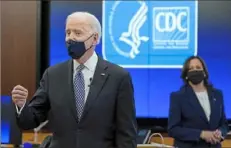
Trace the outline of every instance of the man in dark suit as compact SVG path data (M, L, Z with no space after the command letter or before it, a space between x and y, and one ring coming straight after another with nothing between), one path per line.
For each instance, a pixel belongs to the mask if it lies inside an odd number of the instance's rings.
M94 50L97 43L99 43L101 32L101 27L99 22L94 15L84 12L76 12L68 16L66 24L66 40L68 52L72 59L48 68L45 72L41 80L40 85L32 99L25 102L29 92L23 87L19 85L15 87L12 92L12 97L18 111L17 116L18 125L23 129L32 129L36 127L42 122L48 119L51 125L51 129L53 133L52 142L51 140L50 148L127 148L136 148L136 138L137 128L134 98L134 93L132 81L129 73L122 68L114 64L108 62L98 57ZM48 111L53 115L48 117Z

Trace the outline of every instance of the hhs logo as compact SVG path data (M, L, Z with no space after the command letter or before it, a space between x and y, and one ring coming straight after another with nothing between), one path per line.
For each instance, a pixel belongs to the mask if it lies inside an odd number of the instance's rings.
M103 40L102 51L104 59L108 60L127 68L180 68L187 57L193 55L197 55L197 1L186 1L188 2L180 1L103 1Z

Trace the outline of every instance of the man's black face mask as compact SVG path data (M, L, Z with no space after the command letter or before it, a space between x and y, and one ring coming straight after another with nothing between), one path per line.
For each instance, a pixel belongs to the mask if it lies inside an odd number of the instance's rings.
M91 35L91 36L84 41L78 41L70 40L66 42L66 44L68 51L68 55L74 59L78 59L82 57L87 50L89 49L94 45L92 45L88 48L86 50L85 43L85 42L91 38L94 34Z

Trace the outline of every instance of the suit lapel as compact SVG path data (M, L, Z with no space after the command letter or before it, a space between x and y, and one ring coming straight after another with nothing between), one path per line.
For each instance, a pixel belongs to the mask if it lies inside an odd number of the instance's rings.
M68 65L68 85L63 87L67 87L67 92L65 96L68 100L68 103L70 107L70 109L72 113L72 114L78 123L77 111L76 108L76 103L74 95L73 80L73 60L69 60Z
M189 85L187 88L187 94L188 94L190 99L189 100L191 104L194 108L195 109L191 111L194 112L194 111L197 112L200 117L207 123L208 123L208 120L202 107L200 104L200 103L195 93L191 87Z
M93 105L97 99L97 98L103 87L108 77L107 68L106 62L104 61L100 58L98 58L98 62L96 67L92 82L90 86L90 88L86 103L85 104L83 114L81 118L82 121L83 119L89 111L90 109Z
M218 107L220 106L216 104L217 102L216 101L216 97L215 99L214 93L212 89L212 88L209 87L208 89L208 93L210 105L211 110L210 119L210 124L215 123L217 123L213 121L216 121L216 117L217 117L216 113L219 113L219 109L218 111L216 107L217 105Z

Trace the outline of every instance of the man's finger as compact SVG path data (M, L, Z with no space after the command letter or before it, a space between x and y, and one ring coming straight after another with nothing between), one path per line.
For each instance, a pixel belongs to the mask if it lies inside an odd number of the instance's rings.
M13 99L17 99L15 100L20 99L24 99L25 100L26 99L25 96L23 96L18 94L14 94L12 95Z
M26 99L14 99L12 100L15 104L16 103L20 101L21 102L26 101Z
M14 101L17 103L23 103L27 100L23 99L18 99Z
M21 90L27 92L27 89L26 89L20 85L18 85L14 87L14 90Z
M26 97L27 96L27 92L19 90L13 90L12 92L13 96L14 94L18 94Z

